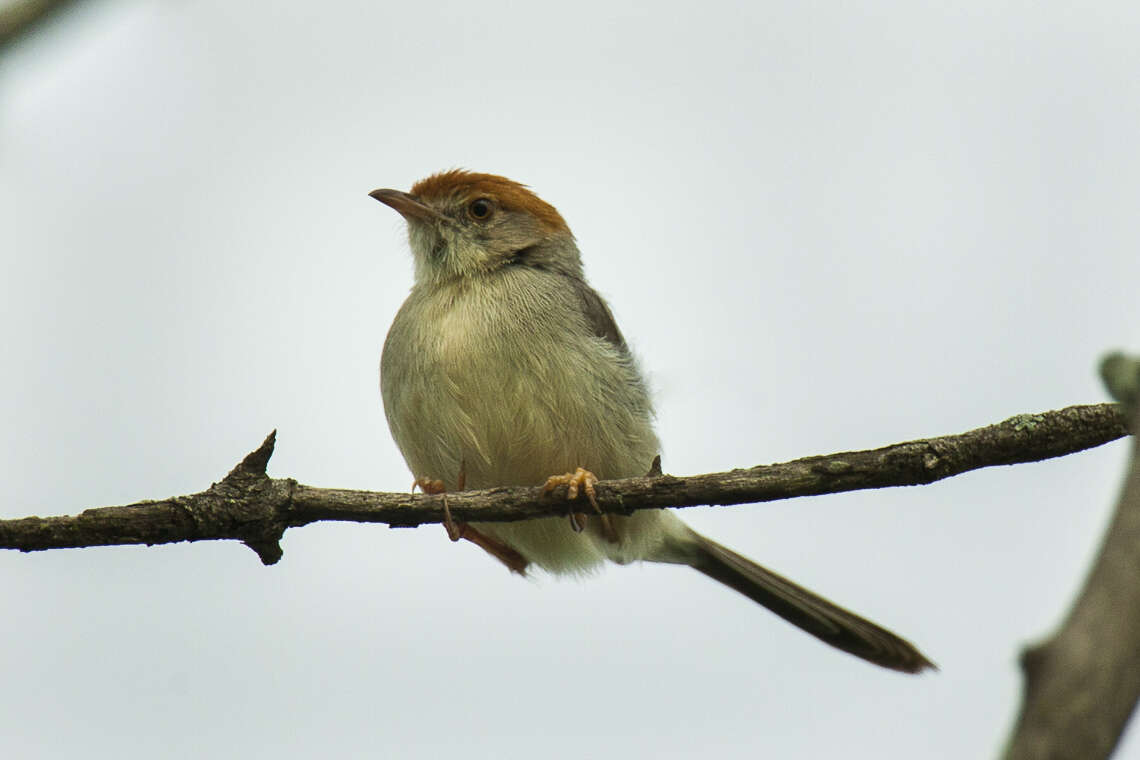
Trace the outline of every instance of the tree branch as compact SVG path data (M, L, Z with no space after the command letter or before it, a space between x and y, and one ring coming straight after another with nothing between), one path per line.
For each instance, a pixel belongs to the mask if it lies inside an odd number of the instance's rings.
M896 444L879 449L840 453L712 474L682 477L653 473L644 477L599 482L596 497L603 511L627 515L638 509L751 503L872 488L925 484L983 467L1038 461L1094 447L1127 435L1124 416L1114 404L1098 404L1014 417L998 424L955 435ZM264 472L275 443L275 431L221 481L201 493L122 506L89 509L76 516L0 520L0 547L25 551L125 544L158 544L185 541L228 539L243 541L257 552L264 563L272 564L282 556L278 542L285 529L322 521L382 522L398 528L443 521L443 496L314 488L289 479L270 479ZM451 515L458 521L510 521L567 514L563 490L545 496L539 487L503 487L447 494Z
M1048 640L1024 650L1020 659L1025 682L1022 708L1005 752L1005 760L1101 760L1111 755L1140 696L1140 574L1140 443L1134 439L1130 466L1118 504L1096 560L1065 622ZM1140 431L1140 361L1116 354L1102 362L1101 373L1110 392L1125 405L1134 431Z
M0 10L0 53L20 39L33 31L71 4L71 0L16 0Z

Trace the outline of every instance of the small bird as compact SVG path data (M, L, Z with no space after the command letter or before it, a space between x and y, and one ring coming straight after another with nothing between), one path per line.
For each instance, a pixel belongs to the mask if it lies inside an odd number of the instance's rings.
M381 361L381 396L391 432L416 481L426 492L441 493L469 488L544 485L548 492L565 484L569 501L584 493L591 507L572 508L569 518L545 518L506 523L445 524L452 540L469 539L521 574L532 563L553 574L580 574L608 560L623 565L637 560L687 565L734 589L826 643L878 665L912 674L935 666L909 642L693 531L670 510L640 510L629 516L600 515L592 496L596 480L644 476L660 450L647 385L605 301L586 283L576 240L559 212L523 185L498 175L450 169L417 182L408 193L390 189L376 189L369 195L399 212L406 221L416 281L387 334Z

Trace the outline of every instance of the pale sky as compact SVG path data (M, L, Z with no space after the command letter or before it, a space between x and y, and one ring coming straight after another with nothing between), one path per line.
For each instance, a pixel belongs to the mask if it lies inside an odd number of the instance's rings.
M519 179L560 209L579 239L589 279L607 298L654 387L666 471L696 474L963 431L1019 414L1106 400L1094 368L1108 349L1140 350L1140 142L1140 8L1130 3L724 3L252 3L91 0L0 58L0 342L0 480L4 517L59 514L204 490L276 427L271 475L329 487L403 491L411 482L380 410L377 368L385 332L412 281L401 219L366 195L456 165ZM474 546L450 544L440 526L394 531L378 525L317 525L287 532L282 562L268 569L236 542L0 554L0 735L8 758L689 758L953 758L994 756L1008 732L1020 694L1017 653L1060 621L1093 555L1120 486L1126 442L1066 458L969 474L930 486L683 512L698 530L908 637L941 666L939 674L903 677L831 650L738 595L683 567L612 567L588 580L517 579ZM1127 735L1118 757L1140 759L1140 741Z

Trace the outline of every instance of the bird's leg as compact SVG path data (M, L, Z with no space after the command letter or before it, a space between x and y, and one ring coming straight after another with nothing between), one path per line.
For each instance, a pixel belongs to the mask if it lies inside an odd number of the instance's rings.
M596 498L595 485L599 480L593 473L579 466L574 472L549 477L543 486L543 493L548 494L557 487L563 485L567 486L567 500L573 500L577 498L580 490L585 492L587 498L600 520L604 537L611 543L618 543L618 536L608 515L601 510ZM587 519L587 515L579 513L571 512L569 516L572 529L579 533L584 529Z
M469 541L482 548L501 562L512 572L525 576L528 562L520 553L505 543L475 529L467 523L459 523L459 537Z
M446 488L442 480L438 480L425 477L415 479L412 487L413 493L417 485L425 494L434 495L442 495L444 516L443 524L450 540L455 542L462 538L461 524L457 524L452 518L448 502Z
M467 540L482 548L501 562L512 572L524 575L528 562L521 554L508 545L477 530L467 523L453 521L448 502L446 487L442 481L424 477L416 479L413 485L413 492L417 485L426 494L435 494L442 495L444 516L443 524L451 541L456 542L462 539ZM465 483L465 463L463 463L457 479L458 490L463 490Z

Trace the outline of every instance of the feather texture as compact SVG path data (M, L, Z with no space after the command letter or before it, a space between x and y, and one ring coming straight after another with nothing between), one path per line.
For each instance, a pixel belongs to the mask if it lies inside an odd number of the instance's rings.
M661 448L653 428L653 410L643 377L606 303L584 280L577 244L559 213L522 185L499 176L452 170L422 180L408 193L378 189L372 195L406 216L416 268L416 283L389 330L380 364L383 405L394 438L415 477L442 480L448 490L458 488L461 476L469 488L542 484L547 477L585 468L602 480L644 475ZM574 532L567 520L552 518L509 523L482 523L471 526L540 567L555 573L583 573L608 560L621 564L641 560L688 565L743 594L828 644L884 667L914 673L932 665L915 647L893 634L692 531L670 510L642 510L628 517L611 515L612 532L592 519L584 532Z

